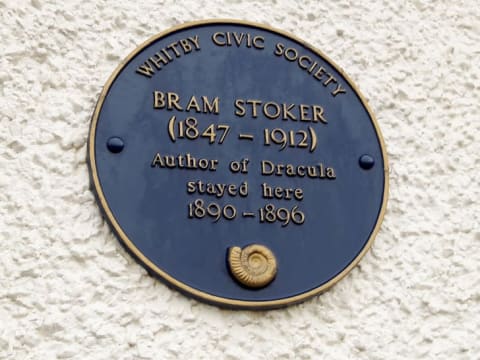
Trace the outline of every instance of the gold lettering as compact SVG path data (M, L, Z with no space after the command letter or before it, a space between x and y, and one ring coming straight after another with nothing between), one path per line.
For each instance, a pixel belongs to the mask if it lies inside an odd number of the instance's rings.
M177 160L178 162L178 166L181 168L185 167L184 159L183 155L178 155Z
M216 187L215 184L209 183L207 183L206 186L206 192L208 195L212 195L223 196L223 192L225 191L225 188L222 189L222 193L221 195L217 193Z
M175 54L177 58L181 56L180 52L176 49L176 47L178 44L178 42L174 42L174 43L168 45L166 48L172 50Z
M167 49L162 49L161 52L166 56L169 61L172 61L173 59L170 54L165 50Z
M245 35L244 33L237 34L236 32L233 32L233 36L236 43L238 47L240 46L243 39ZM247 45L248 47L248 44Z
M226 38L227 38L226 42L227 46L231 46L231 38L230 34L231 36L230 32L227 32L226 35L227 35Z
M264 49L264 37L260 36L255 36L253 39L253 46L258 49ZM258 42L262 43L260 44L256 43Z
M241 47L243 43L247 48L255 47L257 49L264 49L264 38L261 36L253 36L249 33L225 32L217 32L212 35L212 40L215 45L220 46L232 46Z
M174 156L170 155L166 155L164 159L167 167L172 168L176 167L176 162Z
M285 45L284 45L281 43L277 43L275 47L274 55L275 54L277 56L282 56Z
M190 194L197 193L202 195L203 194L214 196L218 198L222 198L223 196L228 195L233 197L239 195L245 198L248 194L248 184L246 181L242 183L238 186L235 184L208 183L206 183L200 180L196 181L191 181L187 182L187 192Z
M289 200L293 197L291 195L293 191L293 189L289 188L285 188L287 189L284 189L285 194L284 198L285 200Z
M291 200L294 196L296 200L302 201L303 197L303 190L300 188L284 188L279 186L275 187L270 186L266 183L262 183L262 197L267 199L276 198L278 199Z
M196 191L195 188L195 182L191 181L189 182L187 182L187 192L190 193L194 193Z
M287 60L292 62L296 60L298 57L298 53L296 49L292 48L288 48L284 53L285 57ZM289 56L288 54L289 52L293 53L293 56Z
M161 70L162 66L162 64L166 65L169 61L164 58L161 54L157 52L157 53L154 54L154 56L149 58L150 62L153 63L158 70Z
M246 111L244 107L243 108L244 101L241 99L236 99L235 102L235 108L238 110L235 110L235 115L243 117L244 115L245 117Z
M158 91L154 91L154 108L157 109L164 108L165 106L165 96L163 92Z
M182 155L161 155L160 153L156 153L151 164L151 167L188 169L199 169L203 170L216 171L219 160L215 159L210 159L202 158L198 159L198 160L189 153Z
M187 168L197 168L196 162L196 158L192 157L189 152L188 154L187 152L186 156Z
M263 183L262 186L262 196L265 198L272 198L273 196L273 191L272 187L268 185L265 183Z
M308 177L309 177L313 178L318 176L316 167L312 166L307 166L307 173Z
M330 179L335 179L336 177L336 175L334 169L330 167L328 167L326 171L327 171L327 177Z
M323 163L320 163L316 165L304 165L282 164L276 164L270 161L264 160L261 163L262 175L270 175L294 177L302 178L303 177L325 179L323 178L335 179L336 175L334 169L330 167L325 167ZM264 183L262 186L262 193L265 198L270 198L280 191L275 189ZM293 196L298 200L303 200L303 192L302 188L297 190L293 191ZM286 188L281 188L285 195L285 199L289 194L291 197L291 192L286 191Z
M312 60L309 56L303 55L305 56L301 56L298 61L299 67L303 69L307 70L309 65L304 65L303 61L304 59L308 59L308 61L311 65Z
M296 174L294 166L290 164L287 164L286 167L286 172L285 170L286 175L291 177L296 176Z
M297 166L297 175L300 177L304 177L305 175L305 167L306 166L301 165Z
M295 104L290 104L287 108L287 104L282 104L283 106L283 120L287 120L289 118L292 120L297 121L297 118L289 111L295 107Z
M210 162L210 166L209 170L212 171L216 171L218 163L219 163L219 160L215 159L211 159Z
M308 105L301 104L300 106L299 104L300 112L300 120L303 121L311 121L312 119L308 117L308 111L310 108L310 106Z
M203 158L198 160L198 167L203 170L204 170L208 168L209 163L210 162L206 159Z
M294 194L295 198L299 201L303 200L303 190L299 188L297 188L296 190L295 188Z
M192 51L192 47L187 39L182 39L179 41L182 48L184 52L184 54L187 54Z
M328 122L324 114L324 109L321 105L316 105L284 103L277 103L273 101L264 102L260 100L248 99L249 100L236 99L234 103L235 109L235 115L243 117L247 114L256 119L259 115L259 111L261 111L264 117L271 120L279 119L296 121L300 120L306 122L320 122L327 124ZM246 105L250 105L248 111Z
M256 118L257 116L257 105L258 105L262 103L260 100L254 100L250 99L246 101L247 104L251 104L252 106L252 117Z
M178 104L179 99L179 95L173 92L168 92L167 95L167 103L168 109L172 109L174 107L178 110L183 111L182 107Z
M283 189L280 187L276 187L274 191L275 197L279 199L282 199L283 197Z
M318 68L318 69L313 76L318 80L321 80L322 78L322 74L326 74L325 69L322 67Z
M185 109L185 111L191 111L189 110L193 107L197 113L201 112L201 109L195 97L196 96L192 96L190 100Z
M313 121L316 122L320 121L324 123L327 123L327 121L323 115L324 111L323 107L316 105L314 105L312 106L313 110Z
M323 164L319 164L318 167L320 171L320 175L319 176L320 178L324 178L325 176L325 169Z
M277 164L276 167L276 171L275 175L278 176L282 176L282 172L285 166L286 165L281 164Z
M153 160L151 164L151 167L162 167L166 166L164 164L161 156L160 153L156 153Z
M248 184L246 181L242 183L239 188L239 192L240 196L245 197L248 195Z
M274 102L268 102L264 104L263 108L263 112L266 117L271 119L275 119L279 117L280 115L280 108L278 104ZM273 114L269 113L268 108L270 107L274 107L275 109L275 113Z
M249 49L252 46L251 35L252 34L247 33L246 47L247 46Z
M237 189L236 185L232 184L231 183L228 187L228 194L231 196L236 196L236 193Z
M153 68L148 61L142 65L137 68L136 72L150 78L155 72Z
M272 175L274 171L274 164L271 162L266 160L262 160L264 161L261 161L261 165L262 175ZM269 170L268 168L269 166Z
M218 46L224 46L226 45L225 42L221 43L217 38L221 36L224 37L224 33L219 32L212 34L212 41Z
M331 82L333 81L335 83L337 82L335 78L332 76L334 75L328 74L329 77L328 78L324 83L323 81L323 85L326 86Z
M311 74L314 70L318 64L316 61L312 64L312 65L308 71L309 74Z
M199 36L197 35L193 36L195 37L190 37L188 38L194 45L196 51L200 50L199 40Z
M332 92L333 97L335 97L339 94L346 93L346 89L342 88L341 84L337 84L337 88Z
M206 113L211 113L218 114L219 112L219 98L217 97L214 98L212 102L213 103L209 103L209 100L207 96L202 96L203 103L204 105L203 112Z

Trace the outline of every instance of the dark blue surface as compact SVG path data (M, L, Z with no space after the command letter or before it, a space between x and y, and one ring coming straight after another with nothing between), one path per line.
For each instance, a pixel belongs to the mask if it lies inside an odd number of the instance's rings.
M375 226L383 200L384 184L384 169L381 147L369 115L355 92L336 70L323 59L299 43L275 33L243 25L219 24L181 30L151 44L126 65L112 85L102 106L96 130L95 153L99 180L110 210L128 237L143 254L161 269L182 283L209 294L226 298L250 301L265 301L295 296L318 287L332 279L354 260L367 242ZM232 246L244 246L251 243L265 244L275 253L278 263L278 275L271 284L260 290L246 289L233 280L228 271L225 258L227 249ZM198 197L221 204L234 204L238 211L255 211L268 202L287 207L297 205L307 214L304 225L261 224L257 219L237 217L234 221L221 220L214 224L208 219L187 219L187 204ZM235 116L233 102L239 98L301 104L318 104L324 107L329 125L265 119L262 115L255 119ZM223 145L209 144L206 139L171 142L167 133L167 122L174 113L180 119L193 114L201 124L217 123L231 125L231 130ZM319 62L347 88L347 94L331 97L331 91L295 64L272 54L277 41L295 48ZM152 104L154 90L175 92L182 96L182 104L191 96L220 97L220 115L195 114L176 111L154 110ZM199 34L201 50L176 59L149 79L136 73L135 69L155 52L175 41ZM281 151L276 146L265 147L262 142L264 128L303 129L311 125L317 132L319 144L315 152L294 148ZM336 180L260 176L260 160L269 160L277 163L312 164L320 162L335 168ZM198 158L218 159L220 163L216 172L193 171L181 169L153 169L150 165L156 152L173 155L189 153ZM195 181L238 184L248 180L249 194L246 198L225 196L221 200L208 196L193 196L186 193L186 181ZM265 49L260 51L250 48L216 47L209 38L216 31L242 31L265 36ZM266 200L261 197L262 182L287 187L298 187L304 190L304 201ZM229 161L250 158L249 174L232 174L228 169ZM107 149L106 142L113 136L123 139L125 146L122 152L114 154ZM359 166L359 156L369 153L375 160L375 167L366 171ZM239 132L255 134L255 142L241 141L236 137Z

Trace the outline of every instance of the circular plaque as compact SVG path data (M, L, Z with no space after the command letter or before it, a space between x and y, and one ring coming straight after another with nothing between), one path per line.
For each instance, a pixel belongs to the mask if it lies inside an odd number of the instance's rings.
M104 215L125 248L152 274L186 294L207 302L228 307L261 309L278 307L302 301L329 288L348 273L368 250L378 230L385 211L388 191L387 157L378 125L365 100L351 80L324 54L293 36L266 26L241 21L215 20L185 24L157 35L142 44L123 61L110 77L101 94L93 116L89 139L89 163L94 191Z

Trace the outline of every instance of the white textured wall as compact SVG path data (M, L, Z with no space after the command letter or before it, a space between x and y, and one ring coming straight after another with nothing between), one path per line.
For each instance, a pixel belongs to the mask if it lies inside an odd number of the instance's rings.
M171 359L175 358L276 359L478 359L480 355L480 231L479 227L480 123L480 8L478 0L452 1L300 1L183 1L86 1L0 0L0 359ZM126 254L103 221L90 189L86 159L86 142L90 119L99 91L118 63L146 38L181 22L215 17L249 19L288 31L317 46L348 72L369 100L384 135L391 164L390 200L385 220L373 248L356 269L330 291L301 305L270 312L226 311L191 300L153 279Z

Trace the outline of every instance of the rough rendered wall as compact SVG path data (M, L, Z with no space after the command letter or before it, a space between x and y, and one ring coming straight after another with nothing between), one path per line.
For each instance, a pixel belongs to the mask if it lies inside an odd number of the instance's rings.
M123 0L0 0L0 359L335 359L479 359L480 353L480 233L479 224L480 118L480 8L478 0L452 1L285 1ZM386 219L372 249L352 273L326 293L300 305L269 312L225 311L188 299L148 276L123 250L102 219L90 189L86 160L86 143L90 119L99 91L118 63L140 43L156 33L186 21L216 17L247 19L288 31L317 46L348 72L369 100L384 135L391 164L390 197Z

